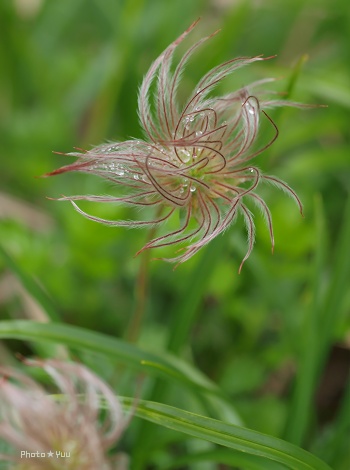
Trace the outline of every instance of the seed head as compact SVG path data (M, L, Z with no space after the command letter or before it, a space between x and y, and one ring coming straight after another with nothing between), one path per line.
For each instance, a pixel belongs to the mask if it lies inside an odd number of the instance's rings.
M301 202L295 192L284 182L273 176L264 175L257 167L250 164L251 160L265 150L277 139L278 128L265 110L274 107L300 105L288 101L268 98L262 86L274 79L264 79L222 96L213 96L212 91L227 76L246 65L269 59L261 56L232 59L210 70L198 83L184 104L180 106L177 101L177 92L185 65L193 53L206 41L214 36L216 32L198 41L187 50L174 68L171 67L174 52L179 45L195 27L196 21L156 59L145 76L140 89L138 103L140 121L147 139L104 144L87 151L69 153L77 159L75 163L65 166L45 175L49 176L71 171L92 173L112 182L123 190L119 196L82 195L59 198L71 201L75 209L89 219L109 225L131 227L166 226L164 233L148 242L138 253L151 248L173 245L181 247L172 258L160 258L168 261L182 263L191 257L205 245L229 227L240 213L244 218L248 235L248 250L239 269L252 251L255 235L253 216L245 202L250 199L261 211L265 217L273 249L274 241L271 215L268 207L256 191L261 182L271 183L284 191L293 198L302 212ZM119 220L106 220L86 213L76 204L76 200L125 204L140 207L155 207L154 219L137 221ZM259 148L256 144L261 119L265 119L272 129L273 137ZM174 230L172 221L176 216L178 225Z
M24 470L56 470L60 469L71 470L110 470L115 469L124 470L125 467L112 465L111 460L106 456L107 452L119 439L127 423L122 413L121 405L111 389L93 373L82 365L51 360L33 360L26 363L43 369L49 374L63 396L58 400L48 394L38 383L21 373L4 367L0 367L0 437L10 446L12 453L8 455L0 455L0 461L6 460L13 463L13 468ZM100 414L101 399L105 401L106 411L102 420Z

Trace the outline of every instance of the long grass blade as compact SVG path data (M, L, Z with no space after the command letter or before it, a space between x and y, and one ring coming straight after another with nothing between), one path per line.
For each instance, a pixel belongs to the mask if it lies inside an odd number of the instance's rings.
M134 411L135 415L162 426L202 439L242 452L261 457L280 463L293 470L331 470L329 466L315 456L304 450L294 445L279 439L244 428L188 412L183 410L159 403L139 400ZM122 402L126 408L132 409L134 405L134 399L122 398Z

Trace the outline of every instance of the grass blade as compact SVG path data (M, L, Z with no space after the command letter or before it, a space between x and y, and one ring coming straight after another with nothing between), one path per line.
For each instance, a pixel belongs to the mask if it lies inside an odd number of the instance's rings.
M41 286L26 272L22 268L3 248L0 244L0 256L3 260L8 269L12 271L16 276L27 291L40 305L43 309L49 318L54 321L59 321L60 318L54 305L50 298Z
M322 296L322 274L324 270L325 247L324 236L325 226L320 204L316 208L318 222L316 224L316 235L317 243L314 272L314 300L311 310L306 318L299 338L304 338L299 358L299 371L296 381L288 425L285 436L286 439L298 445L302 445L311 421L313 406L313 398L318 381L330 349L344 298L348 290L348 281L350 277L350 262L348 254L348 242L350 238L350 197L344 211L343 223L336 246L334 265L332 274L325 296Z
M269 459L282 464L293 470L331 470L328 465L310 453L294 445L276 438L247 429L195 414L159 403L140 400L134 412L136 416L176 431L239 451ZM134 405L134 399L122 398L122 402L126 408L133 409Z
M119 339L116 339L104 334L95 332L76 326L53 323L46 324L24 320L15 321L0 321L0 338L15 339L48 343L57 343L74 348L105 355L143 373L149 373L158 376L164 377L169 380L174 380L201 391L216 394L220 394L218 387L198 371L183 361L163 353L159 355L151 353Z

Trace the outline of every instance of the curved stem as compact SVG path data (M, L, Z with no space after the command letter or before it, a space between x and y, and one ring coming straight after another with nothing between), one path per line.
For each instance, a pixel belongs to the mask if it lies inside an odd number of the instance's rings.
M138 273L135 286L135 293L136 303L127 328L125 337L130 342L136 342L140 333L146 305L149 277L148 275L150 259L150 250L147 249L140 253L141 259ZM152 227L149 231L146 244L150 242L155 236L157 227ZM158 217L160 210L158 210L157 215Z

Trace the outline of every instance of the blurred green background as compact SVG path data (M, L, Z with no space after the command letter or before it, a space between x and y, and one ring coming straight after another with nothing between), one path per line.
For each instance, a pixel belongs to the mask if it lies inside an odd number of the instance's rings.
M350 127L350 9L347 0L268 0L264 1L242 0L2 0L0 4L0 147L1 169L0 208L0 243L22 269L38 280L52 299L63 321L123 338L136 303L135 295L140 259L132 257L148 239L147 231L105 227L80 217L69 204L51 201L47 197L104 192L99 179L75 173L47 179L35 178L66 163L69 158L52 152L71 152L74 147L89 148L105 141L126 140L131 136L142 138L137 116L137 92L142 78L155 58L198 17L202 19L188 43L221 27L222 32L196 54L183 79L184 96L207 69L237 55L278 55L276 59L245 68L224 85L231 90L263 77L285 77L276 87L289 91L293 100L315 104L328 104L328 108L278 110L271 114L280 129L279 139L268 151L258 157L256 166L289 182L304 203L304 219L289 199L272 187L263 190L273 216L276 240L275 254L271 255L268 233L260 216L256 213L257 245L239 276L236 271L245 252L245 235L242 221L174 272L171 265L154 260L150 266L146 310L138 344L160 352L170 340L179 318L188 318L188 329L173 350L197 366L225 390L246 426L290 440L307 448L329 461L335 469L349 469L350 459L347 448L349 425L350 391L347 382L350 360L350 260L349 243ZM32 300L6 262L0 258L0 318L45 318L45 314ZM102 217L131 218L126 208L94 208ZM20 346L7 342L1 349L2 362L10 361L9 351Z

